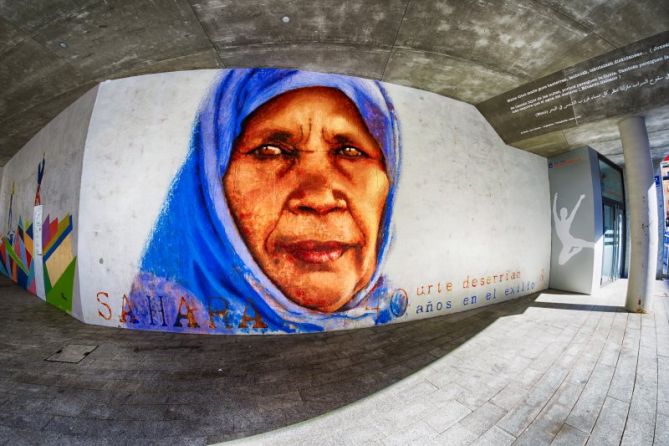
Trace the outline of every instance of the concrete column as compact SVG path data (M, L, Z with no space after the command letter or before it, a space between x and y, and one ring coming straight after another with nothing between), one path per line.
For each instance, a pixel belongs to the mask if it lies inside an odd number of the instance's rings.
M631 242L630 265L626 303L626 308L632 312L644 312L652 310L652 300L656 269L658 242L658 232L657 199L648 137L643 117L634 116L623 119L618 123L623 146L629 208Z

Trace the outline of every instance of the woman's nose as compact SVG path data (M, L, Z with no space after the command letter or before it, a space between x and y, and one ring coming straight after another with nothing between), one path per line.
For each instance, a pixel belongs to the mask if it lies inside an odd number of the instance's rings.
M304 213L322 215L335 211L343 210L347 208L347 203L342 188L338 185L336 167L328 165L328 163L318 163L318 165L305 166L296 173L298 178L298 185L288 199L288 209L294 213Z

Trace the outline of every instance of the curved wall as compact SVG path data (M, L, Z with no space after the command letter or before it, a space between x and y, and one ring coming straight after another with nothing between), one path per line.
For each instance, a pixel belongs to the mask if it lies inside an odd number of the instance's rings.
M550 211L546 159L506 146L473 106L419 90L342 76L272 70L208 70L150 75L105 82L99 85L85 145L78 211L77 273L82 321L87 323L178 332L255 334L305 332L353 328L418 319L475 308L535 292L547 287L550 257ZM3 197L11 174L4 170Z
M0 272L42 299L79 319L83 318L77 275L78 227L77 212L79 197L82 160L89 122L96 99L97 86L77 100L36 134L3 168L2 187L0 192L2 240L0 247Z

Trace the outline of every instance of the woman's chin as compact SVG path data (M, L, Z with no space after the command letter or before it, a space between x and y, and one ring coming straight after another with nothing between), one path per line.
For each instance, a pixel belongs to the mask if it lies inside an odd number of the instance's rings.
M335 274L321 273L313 273L309 276L320 276L318 277L310 277L311 280L302 281L297 281L290 285L284 288L284 292L292 301L301 306L317 311L328 313L336 311L349 302L355 293L354 284L347 286L346 281L336 277L326 277Z
M355 249L346 249L344 253L335 258L322 261L307 262L283 251L281 255L269 262L268 276L282 291L289 299L298 305L312 310L329 313L339 310L346 305L370 278L373 268L360 260Z

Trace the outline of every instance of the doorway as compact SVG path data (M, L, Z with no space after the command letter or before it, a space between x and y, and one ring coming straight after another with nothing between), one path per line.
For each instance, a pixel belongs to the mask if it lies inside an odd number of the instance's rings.
M601 286L609 284L624 276L625 242L625 217L623 177L621 169L605 158L600 155L599 165L602 195L602 226L603 242Z
M623 267L624 229L624 210L618 202L603 197L603 244L602 267L601 285L603 286L622 278Z

